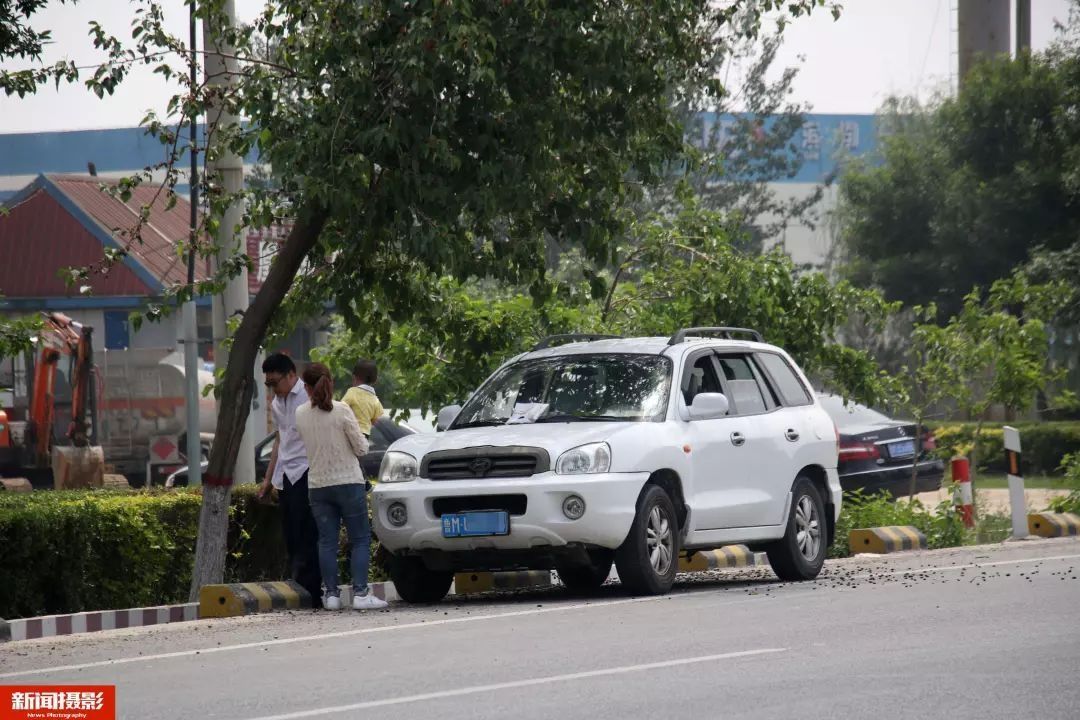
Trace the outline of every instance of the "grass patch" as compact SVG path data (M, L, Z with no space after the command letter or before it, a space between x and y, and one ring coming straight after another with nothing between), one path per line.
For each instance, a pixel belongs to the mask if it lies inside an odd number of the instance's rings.
M1067 490L1075 489L1074 484L1065 476L1032 475L1023 477L1025 489L1044 489ZM1008 489L1007 475L980 474L973 478L972 483L976 489Z

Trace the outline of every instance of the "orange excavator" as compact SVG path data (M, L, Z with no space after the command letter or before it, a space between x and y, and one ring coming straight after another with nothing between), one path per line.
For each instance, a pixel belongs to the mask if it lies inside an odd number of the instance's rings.
M96 445L96 406L92 338L93 328L83 325L60 313L43 313L43 323L33 353L28 354L26 375L31 379L27 389L28 409L11 408L12 414L26 414L22 422L10 416L5 408L0 407L0 476L24 477L37 487L50 484L58 489L102 486L104 463L102 447ZM66 444L57 443L57 376L61 358L68 358L67 376L71 387L70 422L66 431Z

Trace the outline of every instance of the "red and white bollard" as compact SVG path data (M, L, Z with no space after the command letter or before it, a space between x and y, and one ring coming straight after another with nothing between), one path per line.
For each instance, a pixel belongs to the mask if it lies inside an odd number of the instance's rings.
M973 495L970 478L970 469L969 460L965 457L954 457L951 461L951 475L955 484L954 497L954 504L959 512L965 526L969 528L974 527Z

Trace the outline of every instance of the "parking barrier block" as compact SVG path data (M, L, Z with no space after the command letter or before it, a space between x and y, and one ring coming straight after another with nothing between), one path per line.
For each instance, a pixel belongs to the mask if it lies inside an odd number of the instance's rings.
M312 599L309 592L293 581L276 581L272 582L208 585L201 588L199 598L199 618L231 617L275 610L312 608Z
M906 550L927 549L927 541L925 535L914 526L889 526L884 527L857 529L851 530L849 534L849 544L852 554L862 552L882 554Z
M1080 535L1080 515L1072 513L1052 513L1046 512L1027 515L1029 530L1031 534L1049 538Z
M693 552L679 558L679 572L696 572L717 569L753 566L757 563L755 555L746 545L731 545L712 550Z
M524 571L480 572L466 572L456 573L454 580L454 593L460 595L473 594L492 591L547 587L552 584L551 572L546 570L528 570Z
M0 643L10 641L11 639L11 632L9 624L4 619L0 618Z

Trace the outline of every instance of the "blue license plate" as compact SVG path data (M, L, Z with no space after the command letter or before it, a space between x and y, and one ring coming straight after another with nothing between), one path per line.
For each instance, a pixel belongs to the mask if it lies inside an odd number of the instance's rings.
M505 511L477 511L473 512L445 514L441 517L443 536L448 538L459 537L496 536L509 534L509 514Z
M888 444L889 456L892 458L902 458L914 456L915 452L915 440L906 440L890 443Z

